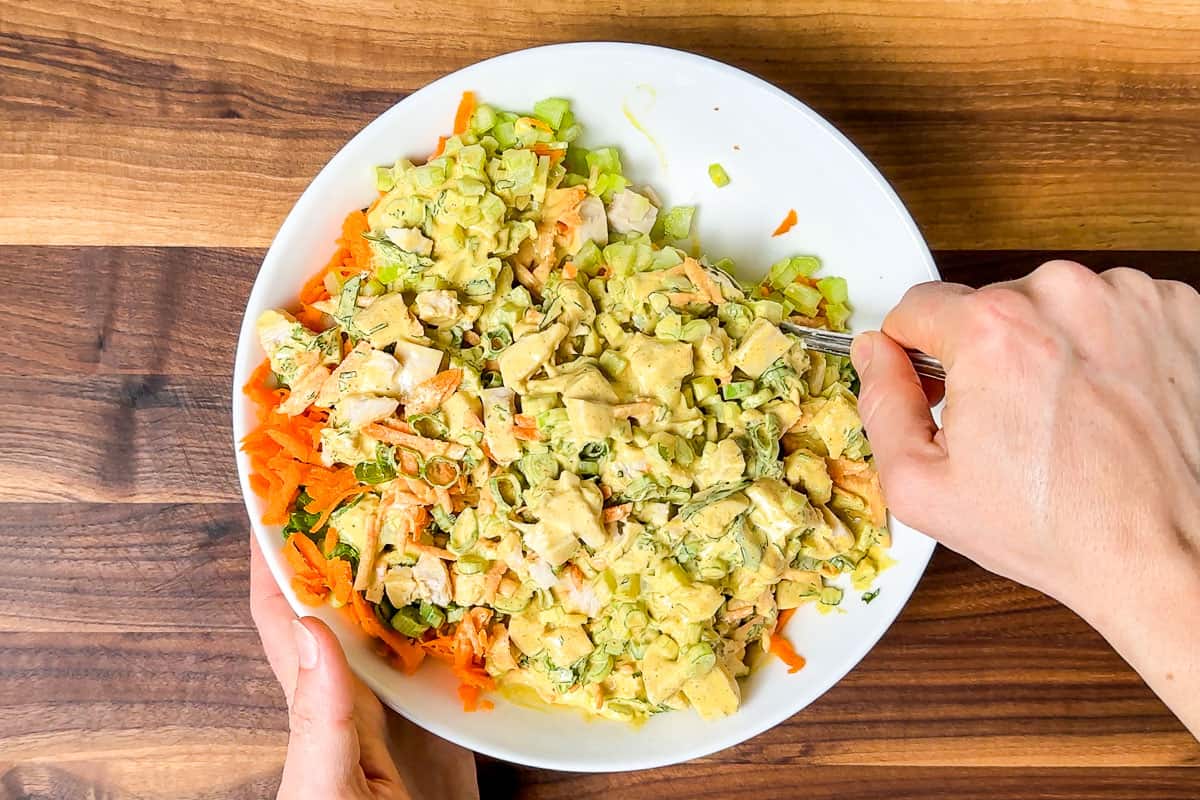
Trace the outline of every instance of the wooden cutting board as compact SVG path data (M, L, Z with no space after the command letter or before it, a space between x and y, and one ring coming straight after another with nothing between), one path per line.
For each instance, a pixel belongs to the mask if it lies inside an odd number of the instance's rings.
M263 250L299 192L341 144L377 113L430 80L481 58L535 44L583 39L643 41L694 50L758 73L805 101L849 135L892 181L925 233L946 278L977 285L1024 274L1046 258L1066 255L1098 268L1128 265L1200 285L1200 6L1190 2L1038 2L695 0L412 1L283 5L252 0L222 2L0 0L0 288L9 339L0 358L0 798L255 799L273 795L286 743L286 715L246 609L248 524L237 493L228 412L235 331ZM1058 604L940 549L903 615L856 670L803 713L747 743L693 763L644 773L584 776L537 771L479 758L482 798L982 798L1194 798L1200 795L1200 747L1095 632Z

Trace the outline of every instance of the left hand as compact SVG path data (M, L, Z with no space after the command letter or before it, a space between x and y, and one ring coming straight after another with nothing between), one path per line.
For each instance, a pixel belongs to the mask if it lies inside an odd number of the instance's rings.
M327 626L315 617L296 618L270 572L255 540L251 541L251 612L273 672L283 688L289 711L290 736L278 800L328 799L345 800L413 800L388 750L388 718L378 698L353 674L337 639Z

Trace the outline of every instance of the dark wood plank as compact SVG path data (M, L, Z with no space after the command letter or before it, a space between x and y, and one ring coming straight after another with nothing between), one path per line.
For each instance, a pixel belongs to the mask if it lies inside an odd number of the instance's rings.
M1098 271L1121 267L1131 267L1147 273L1157 279L1182 281L1200 290L1200 253L1185 251L1076 251L1066 250L1057 252L1036 251L993 250L989 251L938 251L933 254L944 280L976 286L1023 277L1045 261L1055 258L1075 260Z
M51 502L200 502L238 498L229 408L231 389L229 376L173 378L157 375L60 376L56 377L4 376L0 389L0 502L24 501Z
M265 251L167 247L147 248L88 248L0 247L0 297L36 299L36 302L10 302L7 309L9 323L23 331L22 345L0 350L0 374L34 376L138 374L229 376L245 302Z
M0 632L59 633L70 636L86 632L168 632L203 631L220 635L252 629L247 608L249 522L242 504L130 504L41 503L5 505L0 522Z
M842 126L894 185L935 249L1200 249L1200 161L1196 158L1200 121L1166 123L1087 121L1029 122L850 122ZM0 138L0 178L6 186L6 201L0 208L0 244L171 245L232 247L267 246L294 201L318 170L369 117L356 118L220 120L103 120L67 118L48 125L44 119L6 119L7 135ZM61 189L82 180L103 203L80 203Z
M575 775L527 769L483 759L478 766L482 800L596 800L619 797L623 800L659 800L676 797L692 800L724 800L731 797L752 797L776 800L801 797L816 800L851 798L887 798L891 800L926 800L943 797L958 800L1074 800L1078 798L1103 798L1107 800L1194 800L1200 787L1200 770L1181 768L1088 768L1064 769L862 766L826 766L806 767L761 763L752 767L722 764L681 766L637 773Z
M639 41L695 50L763 75L840 122L855 118L1090 119L1193 119L1200 110L1200 16L1195 4L1174 0L1132 5L1105 3L1022 6L930 0L890 3L783 0L658 0L561 0L532 17L529 5L507 0L483 4L462 0L359 4L352 14L331 0L307 3L303 14L284 14L264 1L208 5L202 14L182 0L146 5L96 0L68 5L9 1L0 10L0 63L6 75L0 106L6 112L106 114L121 117L351 116L378 113L399 97L447 72L500 52L556 41L587 40Z

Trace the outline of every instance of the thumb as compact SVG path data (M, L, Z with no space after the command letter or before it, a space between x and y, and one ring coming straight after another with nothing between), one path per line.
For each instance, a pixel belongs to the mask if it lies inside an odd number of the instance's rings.
M938 428L929 410L927 397L906 353L897 343L884 334L872 331L857 335L851 349L851 358L860 378L859 412L873 451L882 486L890 506L899 517L919 525L913 517L928 508L928 499L932 497L936 470L945 457L945 450L935 438Z
M296 649L298 669L295 689L289 711L290 736L279 797L294 798L347 796L364 782L360 762L360 745L354 717L354 690L352 674L338 640L324 623L312 617L292 621L292 633Z

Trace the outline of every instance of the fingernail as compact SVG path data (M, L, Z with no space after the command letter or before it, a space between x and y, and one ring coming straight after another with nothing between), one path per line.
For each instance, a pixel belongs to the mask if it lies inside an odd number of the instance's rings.
M856 370L861 373L867 370L873 355L874 345L874 337L872 333L864 333L854 338L851 348L851 360Z
M294 641L296 646L299 666L303 669L312 669L317 666L319 655L318 643L312 633L298 620L293 620L292 625Z

